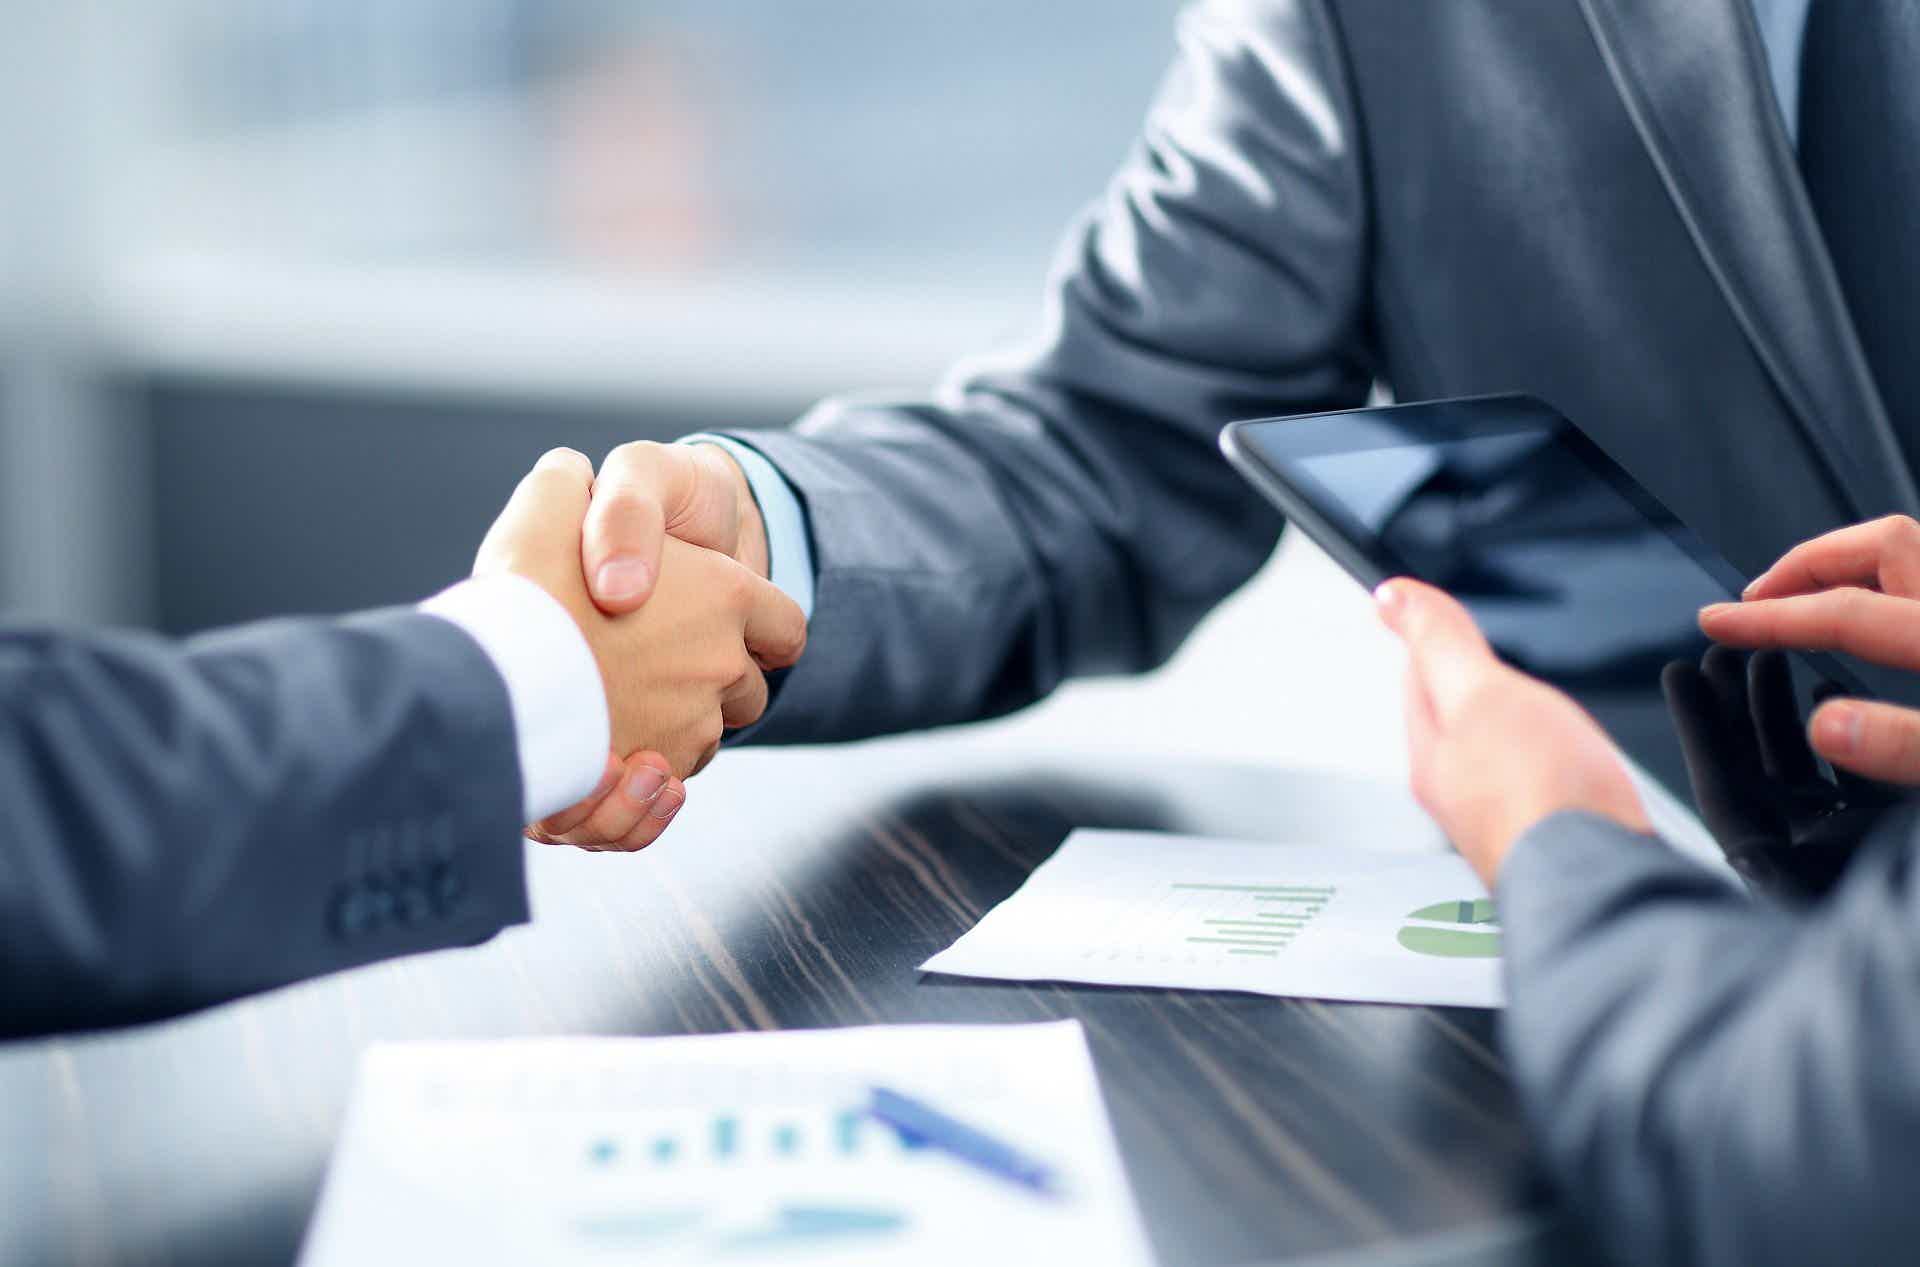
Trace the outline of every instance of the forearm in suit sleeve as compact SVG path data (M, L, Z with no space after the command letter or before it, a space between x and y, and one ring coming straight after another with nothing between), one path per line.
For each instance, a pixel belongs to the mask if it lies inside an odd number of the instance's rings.
M521 787L506 689L477 644L447 621L409 611L330 621L273 622L181 644L132 634L0 633L0 1033L19 1034L153 1018L394 954L476 942L527 915L518 826Z
M1566 814L1546 821L1515 847L1499 883L1507 945L1510 1001L1504 1035L1522 1097L1567 1196L1622 1261L1741 1265L1905 1261L1920 1238L1920 1013L1920 888L1913 875L1914 819L1903 813L1855 863L1844 886L1826 904L1801 914L1758 903L1663 845L1592 817Z
M1215 447L1218 429L1231 419L1361 403L1371 379L1359 347L1365 207L1343 67L1326 14L1317 4L1246 1L1195 6L1181 25L1181 55L1129 161L1061 249L1038 338L1012 355L962 365L934 400L893 404L849 401L824 404L791 431L733 433L769 457L797 491L810 523L818 581L807 655L785 680L754 739L777 741L839 739L992 715L1032 701L1068 675L1143 669L1164 660L1205 612L1250 575L1271 551L1281 522L1226 466Z

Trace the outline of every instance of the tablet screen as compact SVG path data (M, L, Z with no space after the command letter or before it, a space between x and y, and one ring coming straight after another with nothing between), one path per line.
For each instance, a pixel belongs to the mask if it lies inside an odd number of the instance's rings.
M1685 759L1661 686L1661 671L1672 660L1699 662L1708 645L1696 622L1701 606L1735 597L1745 579L1554 410L1530 397L1501 397L1373 409L1236 426L1233 447L1272 478L1260 481L1304 527L1368 585L1392 575L1412 575L1463 600L1505 661L1570 693L1592 712L1625 752L1686 806L1694 802ZM1794 668L1803 709L1817 674L1804 662ZM1859 689L1839 666L1820 658L1817 675Z

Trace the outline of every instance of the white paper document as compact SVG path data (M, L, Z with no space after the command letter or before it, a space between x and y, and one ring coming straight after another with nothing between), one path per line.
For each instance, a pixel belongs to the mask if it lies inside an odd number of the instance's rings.
M1077 831L1016 891L950 947L922 964L923 971L987 978L1230 990L1330 1000L1488 1007L1503 1005L1499 932L1492 903L1469 867L1454 853L1374 852L1346 847L1235 841L1141 832Z
M698 1263L947 1264L1070 1262L1134 1265L1151 1261L1078 1022L1031 1025L911 1026L652 1039L594 1038L383 1044L370 1048L302 1258L305 1267L369 1267L374 1264ZM931 1147L913 1147L862 1108L876 1084L910 1095L1055 1167L1062 1181L1058 1194L1039 1194Z

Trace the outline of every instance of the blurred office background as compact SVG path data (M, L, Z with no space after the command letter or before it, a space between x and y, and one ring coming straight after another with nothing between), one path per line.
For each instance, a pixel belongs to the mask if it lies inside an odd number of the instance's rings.
M615 443L721 424L780 425L830 390L922 388L951 357L1017 334L1031 317L1054 239L1122 156L1172 50L1173 0L808 0L0 0L0 173L0 437L0 606L10 615L142 623L178 632L276 612L333 610L414 598L456 578L513 480L544 447L567 442L597 457Z

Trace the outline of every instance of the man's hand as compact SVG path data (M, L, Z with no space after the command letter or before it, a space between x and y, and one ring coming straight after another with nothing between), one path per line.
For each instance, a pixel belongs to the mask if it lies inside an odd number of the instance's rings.
M1920 672L1920 523L1903 516L1893 516L1829 533L1793 548L1748 588L1741 603L1716 604L1701 611L1701 628L1714 641L1733 647L1843 651L1888 667ZM1890 704L1848 699L1822 703L1809 721L1812 748L1836 767L1875 780L1920 785L1920 712Z
M1637 832L1650 830L1645 811L1620 759L1599 726L1567 696L1499 662L1464 607L1439 589L1398 578L1380 587L1375 596L1384 620L1409 650L1405 702L1414 793L1490 889L1517 837L1546 817L1564 810L1582 810L1608 817Z
M661 575L663 545L668 537L725 554L759 577L768 576L768 548L759 510L746 478L735 461L718 445L639 442L616 447L603 463L585 524L581 564L595 602L609 615L637 611L653 593Z
M592 494L593 471L586 457L569 449L548 453L521 484L480 548L474 573L512 572L530 579L556 598L579 625L596 659L606 688L616 753L635 753L626 763L609 763L599 789L584 803L535 827L534 838L587 846L640 848L657 836L685 795L677 777L690 776L712 757L724 728L750 725L766 707L766 685L760 669L791 665L805 643L805 620L790 599L729 557L674 541L665 544L652 600L636 614L613 619L595 608L580 571L582 526Z

